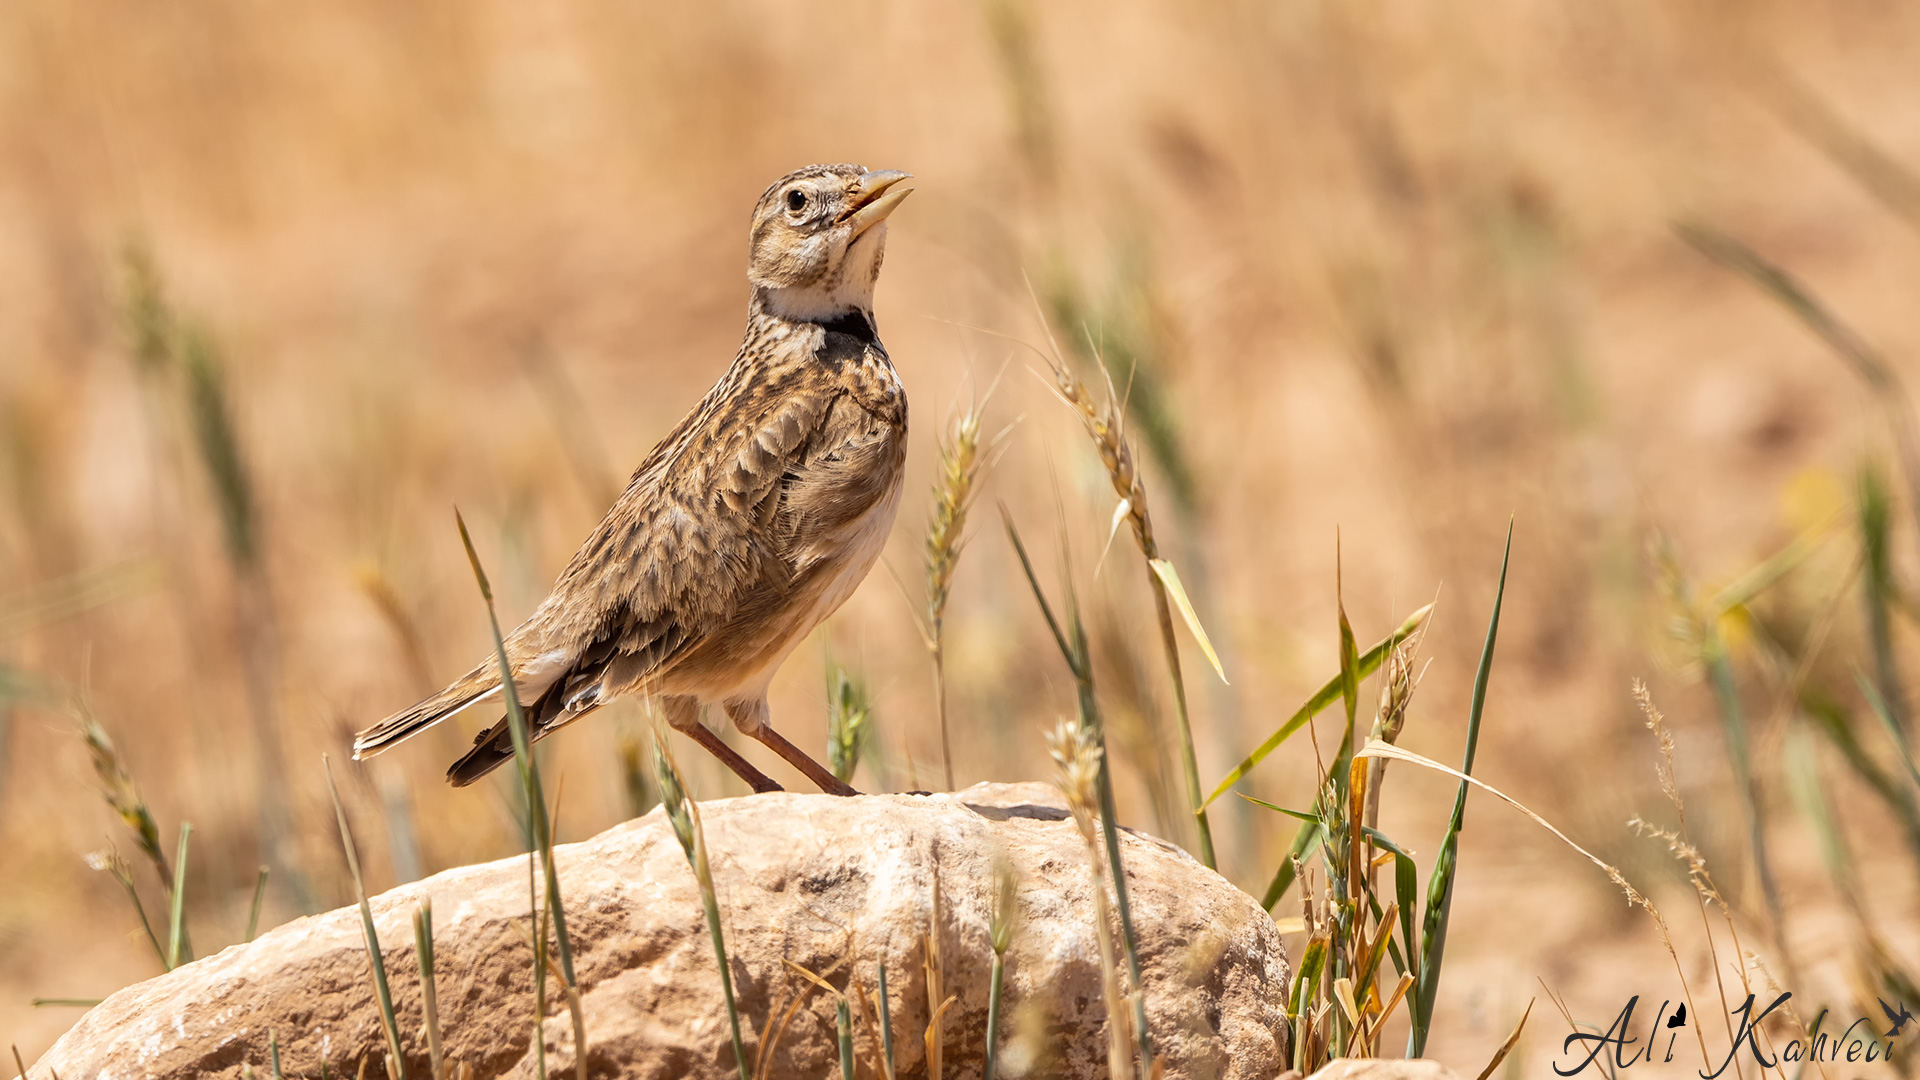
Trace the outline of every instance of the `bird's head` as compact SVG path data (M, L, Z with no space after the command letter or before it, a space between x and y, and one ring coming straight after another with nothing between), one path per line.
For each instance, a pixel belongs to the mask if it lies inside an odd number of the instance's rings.
M913 189L895 187L910 174L887 170L874 171L852 164L813 165L787 175L767 189L754 208L750 244L749 277L758 304L784 318L818 320L857 310L871 314L873 292L884 253L887 218Z

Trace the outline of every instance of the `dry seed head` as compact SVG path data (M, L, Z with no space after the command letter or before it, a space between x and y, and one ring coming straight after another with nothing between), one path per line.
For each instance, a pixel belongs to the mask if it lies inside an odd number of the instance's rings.
M1684 806L1674 775L1674 742L1661 713L1655 706L1643 681L1635 679L1631 685L1634 699L1646 718L1646 726L1654 732L1662 755L1661 763L1655 766L1663 793L1684 817Z
M1055 363L1053 368L1057 386L1063 398L1080 416L1109 475L1114 491L1128 505L1128 517L1138 544L1148 559L1158 558L1158 551L1147 506L1145 493L1121 421L1110 403L1105 406L1097 406L1086 386L1063 364Z
M990 945L996 955L1003 956L1009 947L1017 911L1017 879L1012 866L1004 854L996 854L992 862L992 870L995 888L989 926Z
M103 787L102 795L111 808L134 834L139 847L162 871L162 878L166 877L166 860L160 848L156 823L135 782L120 761L115 747L105 729L89 716L83 716L81 731L88 748L93 768Z
M1096 787L1102 751L1091 730L1076 721L1062 719L1047 736L1050 755L1056 763L1057 771L1054 781L1068 801L1076 821L1083 833L1090 832L1096 797Z
M980 467L980 413L977 404L970 407L954 419L949 438L940 448L940 476L934 490L934 503L926 538L929 624L937 637L943 618Z
M1378 717L1376 726L1381 738L1388 743L1394 743L1404 727L1407 711L1413 694L1424 677L1425 669L1416 674L1413 667L1425 630L1424 626L1390 651L1386 660Z
M653 761L662 807L671 824L676 836L691 862L695 858L693 822L684 786L666 744L664 734L656 730L653 745Z

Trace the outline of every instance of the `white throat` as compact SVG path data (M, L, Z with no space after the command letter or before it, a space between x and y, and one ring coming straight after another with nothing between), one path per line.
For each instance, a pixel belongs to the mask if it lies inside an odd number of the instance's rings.
M887 224L881 222L860 235L834 263L833 269L820 280L804 285L786 286L758 285L755 290L764 310L778 317L793 321L819 321L855 310L871 315L875 287L884 251Z

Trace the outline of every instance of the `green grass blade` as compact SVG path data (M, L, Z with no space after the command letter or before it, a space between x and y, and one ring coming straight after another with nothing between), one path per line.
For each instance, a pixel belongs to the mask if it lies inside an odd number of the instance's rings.
M1414 923L1417 916L1418 896L1417 864L1412 855L1374 828L1364 828L1365 833L1377 846L1393 854L1395 861L1395 893L1401 937L1406 946L1404 962L1400 950L1389 941L1389 949L1399 970L1403 973L1412 969L1411 965L1418 962L1417 942L1414 933Z
M1236 766L1207 798L1203 805L1209 806L1229 790L1276 749L1335 701L1340 699L1342 676L1337 673L1250 755ZM1359 655L1357 669L1359 676L1363 678L1373 673L1391 650L1419 628L1431 614L1433 605L1429 603L1412 614L1390 635Z
M1070 646L1038 581L1029 556L1013 522L1010 513L1003 502L1000 507L1005 529L1014 548L1026 578L1059 649L1077 678L1080 674L1075 653Z
M1920 766L1916 765L1915 755L1904 733L1894 719L1878 692L1864 676L1856 672L1856 680L1870 706L1898 751L1898 755L1916 788L1920 790Z
M1224 684L1228 682L1223 666L1216 651L1204 629L1173 564L1164 558L1150 560L1151 569L1163 584L1197 643Z
M1131 917L1130 897L1120 851L1117 815L1104 723L1094 691L1090 646L1072 585L1071 566L1065 567L1066 619L1064 630L1047 601L1009 512L1001 505L1003 520L1034 596L1075 679L1080 724L1096 733L1101 752L1098 769L1099 815L1130 977L1133 987L1143 987L1135 929ZM1135 1027L1141 1062L1152 1061L1151 1044L1143 994L1133 994Z
M1830 521L1801 534L1775 554L1714 594L1708 601L1706 610L1715 617L1748 604L1802 564L1836 534Z
M432 1080L446 1080L437 1004L437 992L433 940L431 899L423 899L414 916L416 952L422 989L424 1026L429 1047Z
M1321 820L1316 814L1308 813L1290 809L1244 793L1239 793L1242 798L1252 803L1304 822L1317 825Z
M1463 828L1468 785L1463 779L1458 788L1454 806L1430 879L1416 973L1408 1058L1422 1057L1428 1038L1444 954L1457 860L1458 838ZM1476 753L1488 681L1496 643L1511 550L1512 526L1510 522L1495 600L1474 681L1462 771L1470 776Z
M456 508L456 521L462 542L486 605L496 656L501 673L502 687L515 757L527 806L529 833L544 869L547 903L551 909L559 959L568 987L578 989L570 943L553 855L553 836L537 762L531 751L531 737L513 676L511 662L506 650L489 583L462 517Z
M1310 1004L1319 993L1319 986L1325 967L1328 951L1328 941L1324 938L1317 937L1310 940L1304 951L1299 970L1295 977L1292 1000L1289 1004L1289 1018L1293 1026L1293 1035L1294 1069L1304 1071L1310 1009Z
M167 950L159 940L138 893L130 867L114 849L109 849L89 855L86 861L91 868L108 872L123 888L140 921L143 931L164 971L172 970Z
M1262 906L1271 911L1295 880L1295 859L1302 856L1316 844L1324 839L1324 831L1319 821L1315 820L1301 825L1263 895Z
M269 1041L271 1074L275 1080L284 1080L284 1076L277 1041L277 1036L270 1028L269 1035Z
M842 1080L855 1080L855 1059L852 1043L852 1029L849 1002L843 994L836 1000L836 1031L840 1068Z
M995 1080L998 1052L999 1031L1004 975L1004 953L995 952L991 966L985 1053L982 1080Z
M330 761L324 753L322 758L329 794L334 808L341 839L356 890L365 941L387 1043L387 1051L398 1074L404 1080L404 1059L401 1052L400 1036L382 952L350 829L331 771Z
M1767 840L1765 810L1754 771L1746 722L1737 689L1731 659L1713 621L1703 618L1700 628L1702 658L1718 706L1747 830L1755 874L1769 913L1771 929L1777 946L1785 946L1781 931L1784 918L1783 900L1772 870Z
M884 959L877 963L878 1009L887 1076L891 1077L896 1075L893 1039L887 984L887 971Z
M192 827L190 823L182 822L173 868L174 876L170 895L168 959L169 970L193 959L191 944L188 939L185 918L185 899L187 864Z
M269 867L263 864L259 868L244 941L249 942L253 941L257 935L260 916L263 904L265 890L269 876Z
M30 1002L34 1008L49 1007L66 1007L91 1008L100 1004L105 999L93 998L33 997Z
M1794 723L1787 731L1782 756L1790 793L1814 834L1829 876L1844 896L1856 891L1850 856L1834 816L1820 772L1818 751L1809 733L1800 725Z
M1171 564L1149 558L1149 581L1155 604L1156 621L1167 666L1178 725L1184 786L1196 830L1201 861L1210 869L1218 869L1210 820L1202 800L1200 779L1184 676L1180 659L1178 642L1169 610L1169 593L1182 607L1182 611L1219 671L1217 655L1206 640Z
M697 806L688 796L684 781L666 744L663 730L656 729L653 745L655 772L663 809L687 858L699 888L710 938L715 954L731 1031L732 1046L741 1080L752 1080L742 1037L714 883L704 840L704 832Z
M1851 716L1835 702L1810 688L1803 688L1800 705L1807 719L1829 740L1848 765L1887 805L1898 819L1911 851L1920 859L1920 801L1920 775L1909 774L1911 786L1879 764L1855 735ZM1856 672L1856 677L1872 706L1876 698L1865 679ZM1888 726L1891 735L1891 718L1876 710L1880 723Z
M1863 589L1876 685L1881 706L1902 733L1909 731L1910 723L1895 656L1892 629L1891 609L1898 592L1890 554L1890 497L1877 466L1870 460L1860 469L1858 519L1864 563Z

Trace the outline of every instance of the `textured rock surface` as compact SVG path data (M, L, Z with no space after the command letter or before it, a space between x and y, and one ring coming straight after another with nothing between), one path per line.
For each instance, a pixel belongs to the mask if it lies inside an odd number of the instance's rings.
M886 962L900 1076L924 1076L928 997L922 946L939 880L938 944L947 992L959 998L944 1016L946 1077L979 1076L988 996L991 859L1002 851L1020 876L1019 917L1007 963L1003 1076L1023 1073L1037 1050L1058 1076L1104 1076L1103 1008L1085 848L1050 788L1040 785L983 785L946 797L768 794L702 804L749 1057L805 983L781 965L788 958L845 985L850 968L871 991L877 963ZM355 908L303 919L115 995L88 1013L30 1072L31 1080L156 1077L266 1075L268 1029L277 1034L287 1075L350 1077L383 1043ZM735 1078L720 985L694 879L666 821L658 811L555 853L582 987L592 1076ZM1257 903L1171 845L1129 833L1122 846L1141 942L1151 1029L1173 1077L1271 1078L1285 1062L1284 996L1288 973L1279 934ZM372 900L412 1076L426 1076L427 1060L410 916L422 897L434 901L440 1017L449 1059L473 1064L479 1076L532 1075L530 949L518 930L529 906L524 858L447 871ZM804 1000L774 1052L770 1077L837 1076L832 999L816 991ZM563 1008L543 1025L551 1076L573 1076L574 1038ZM870 1075L873 1030L856 1009L856 1047Z

